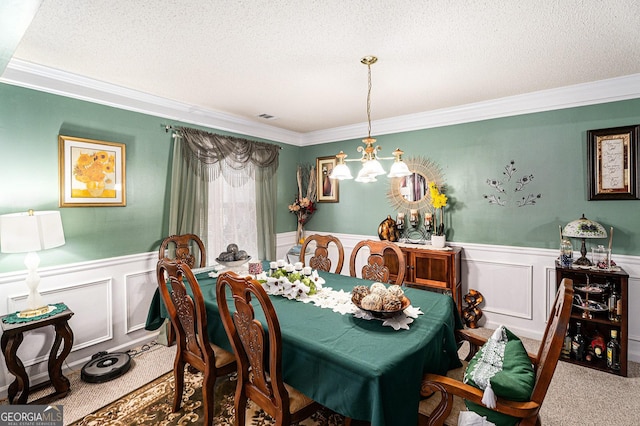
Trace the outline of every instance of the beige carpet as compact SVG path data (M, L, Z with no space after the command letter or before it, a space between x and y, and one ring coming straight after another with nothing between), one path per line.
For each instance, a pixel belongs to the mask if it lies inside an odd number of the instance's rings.
M175 353L175 346L169 347L158 345L154 342L135 349L133 354L131 368L127 373L120 377L104 383L88 383L80 380L81 366L74 369L63 368L63 373L70 381L71 391L67 396L52 403L63 404L64 424L67 425L92 412L144 385L172 370ZM32 401L53 391L53 387L43 389L30 395L28 401ZM0 404L9 404L5 398Z
M640 413L638 399L640 392L640 364L631 362L628 367L628 377L624 378L560 361L541 410L542 424L564 426L583 425L632 426L640 425ZM129 372L121 377L105 383L93 384L82 382L79 376L79 370L72 372L65 370L64 374L70 379L72 390L68 396L58 401L64 408L64 418L67 425L95 411L171 370L176 348L156 345L133 358L134 364ZM536 352L539 342L529 339L522 340L529 351ZM490 336L491 330L477 329L478 334ZM0 404L7 404L5 399ZM34 400L39 395L33 395Z

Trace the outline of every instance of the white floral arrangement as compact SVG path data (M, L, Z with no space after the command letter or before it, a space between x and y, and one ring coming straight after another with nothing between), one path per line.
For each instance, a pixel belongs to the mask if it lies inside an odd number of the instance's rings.
M313 270L309 267L302 267L302 263L298 262L294 265L290 264L286 264L281 259L277 262L271 262L269 272L265 271L257 275L256 278L263 286L268 295L280 295L289 299L304 300L317 293L321 290L325 280L319 276L317 270Z

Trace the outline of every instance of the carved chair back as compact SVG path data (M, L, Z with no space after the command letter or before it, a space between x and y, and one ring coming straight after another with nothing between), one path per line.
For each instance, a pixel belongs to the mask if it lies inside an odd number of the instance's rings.
M207 331L207 317L204 301L200 287L188 264L179 259L174 260L162 258L157 263L157 280L161 297L169 315L177 341L176 358L174 364L175 388L173 407L174 412L179 410L181 402L184 384L184 369L186 364L204 373L204 379L202 388L205 413L205 424L210 425L213 419L213 392L216 377L228 374L235 370L235 358L232 354L217 347L209 342Z
M284 384L282 368L282 341L280 324L271 300L259 282L248 277L240 277L231 271L218 276L216 293L221 318L235 354L238 366L238 375L235 401L236 405L236 424L244 425L247 399L250 399L276 420L276 425L287 425L307 417L317 409L318 404ZM299 399L294 393L307 399L301 404L296 403ZM229 306L229 299L233 299L234 307L233 313ZM254 298L258 303L251 303Z
M367 259L367 263L362 267L361 274L361 278L385 283L389 283L390 273L389 267L385 265L384 258L385 251L387 252L391 251L397 256L398 270L394 284L402 285L406 270L406 263L404 255L398 246L388 241L363 240L359 242L354 248L351 254L350 261L350 275L356 278L356 259L359 251L364 247L369 248L369 255Z
M310 243L315 242L316 246L314 253L307 264L313 269L329 272L331 272L331 261L329 258L329 244L334 243L338 251L338 258L334 272L335 273L341 273L344 261L344 249L340 240L332 235L323 235L315 234L307 237L302 246L300 254L300 261L306 264L305 259L305 255L307 247Z
M197 235L189 233L181 235L173 235L166 238L161 243L159 251L159 258L170 258L179 259L188 264L190 268L206 267L206 250L203 241ZM199 254L199 263L195 263L197 259L195 254Z

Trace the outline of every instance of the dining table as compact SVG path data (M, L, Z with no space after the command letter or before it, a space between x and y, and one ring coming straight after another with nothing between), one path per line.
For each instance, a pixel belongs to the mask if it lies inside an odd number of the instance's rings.
M406 286L403 290L413 306L422 312L405 328L396 329L384 325L380 319L362 319L351 313L343 313L277 295L270 296L280 323L283 349L282 363L285 382L326 407L347 417L370 422L372 426L398 426L417 425L421 378L426 373L445 374L448 370L460 366L454 330L462 328L462 322L452 298L444 294ZM233 351L219 315L216 297L216 279L205 272L196 275L203 295L207 314L207 327L209 340L227 350ZM371 285L373 281L320 271L319 275L325 282L323 288L335 291L350 292L357 285ZM157 330L168 316L157 289L150 305L145 329ZM229 295L231 310L233 304Z

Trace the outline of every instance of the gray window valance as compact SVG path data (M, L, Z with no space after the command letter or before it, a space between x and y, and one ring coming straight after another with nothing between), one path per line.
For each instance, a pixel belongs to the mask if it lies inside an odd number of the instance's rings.
M243 185L249 179L255 179L256 168L261 168L265 178L272 178L277 172L280 146L262 142L253 141L236 137L219 135L192 128L176 127L175 134L184 140L182 147L184 157L192 169L208 181L212 181L222 175L229 185L236 187Z

